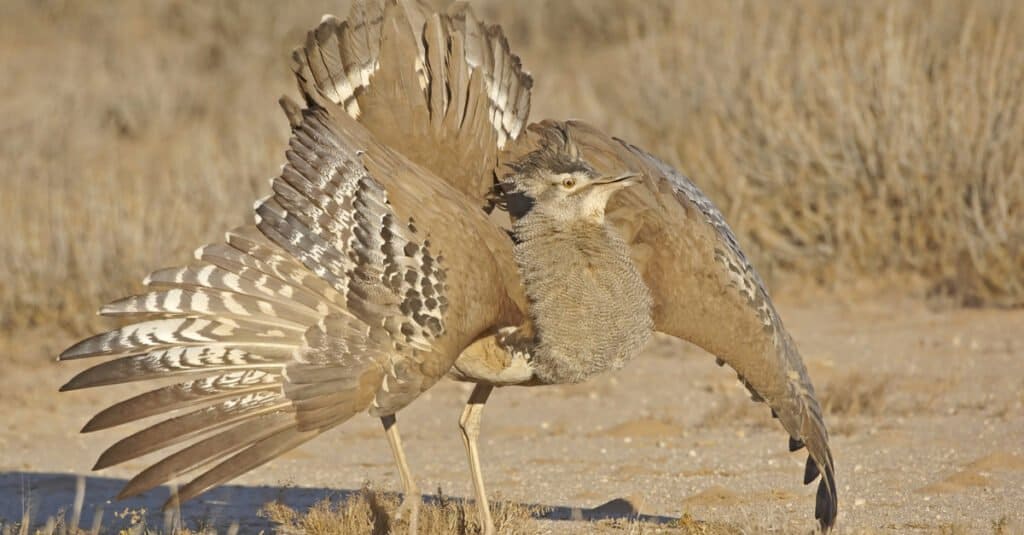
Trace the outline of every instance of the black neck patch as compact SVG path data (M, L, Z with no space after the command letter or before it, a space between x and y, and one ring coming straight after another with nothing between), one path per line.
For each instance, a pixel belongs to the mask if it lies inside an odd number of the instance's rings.
M526 194L518 191L513 191L504 194L504 204L510 216L516 219L520 219L530 212L534 206L536 200Z

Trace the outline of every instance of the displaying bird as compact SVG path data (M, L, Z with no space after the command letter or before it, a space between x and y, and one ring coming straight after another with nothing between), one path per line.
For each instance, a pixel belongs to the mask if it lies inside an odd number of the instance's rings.
M356 1L346 21L326 16L292 57L303 104L281 99L292 129L286 164L272 182L272 194L255 205L255 223L228 232L225 242L200 248L193 265L154 272L145 281L154 291L107 304L100 312L136 321L73 345L59 358L114 357L73 377L62 390L172 377L184 380L126 400L98 413L82 431L96 431L158 414L168 418L114 444L98 460L96 470L176 445L187 444L130 480L119 496L130 496L185 476L192 477L169 502L186 500L260 465L364 411L381 419L401 475L410 530L416 532L419 492L402 450L395 414L444 376L476 384L459 421L469 458L481 524L486 533L494 533L477 446L482 409L495 386L571 383L624 365L656 330L696 343L733 368L756 400L766 402L790 436L790 449L808 448L805 483L820 476L815 515L824 531L834 526L837 508L833 463L821 410L799 352L720 212L687 178L640 149L579 122L544 121L527 127L531 83L498 26L482 25L463 3L437 14L414 1Z

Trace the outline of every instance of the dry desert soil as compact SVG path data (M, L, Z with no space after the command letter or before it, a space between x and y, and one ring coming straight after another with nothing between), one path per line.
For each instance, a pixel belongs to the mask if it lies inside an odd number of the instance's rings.
M826 409L834 446L840 501L838 533L1023 533L1024 525L1024 311L932 309L917 300L811 298L779 302L780 312L798 342ZM728 368L719 368L705 352L671 338L656 338L642 356L621 371L578 386L504 389L494 393L485 414L482 441L484 468L490 490L502 500L546 506L546 516L529 521L537 533L676 532L680 516L738 532L806 533L813 530L813 486L801 485L804 454L787 452L785 435L763 404L752 403ZM133 501L106 503L124 481L154 460L146 458L97 473L88 472L101 450L126 433L122 429L81 436L77 430L97 410L143 388L132 386L59 394L56 388L88 363L56 364L52 358L73 338L57 330L38 329L9 335L0 345L5 356L0 395L5 424L0 433L0 520L18 521L27 507L37 523L72 504L77 475L87 475L83 522L87 526L100 505L107 530L126 523L124 510L157 510L169 491L161 488ZM269 527L256 513L262 504L277 498L300 510L325 497L342 496L369 481L382 490L400 489L378 421L362 415L276 461L186 505L184 521L223 527L237 520L243 533ZM472 496L457 421L468 387L445 380L398 416L410 461L424 492L440 488L451 496Z

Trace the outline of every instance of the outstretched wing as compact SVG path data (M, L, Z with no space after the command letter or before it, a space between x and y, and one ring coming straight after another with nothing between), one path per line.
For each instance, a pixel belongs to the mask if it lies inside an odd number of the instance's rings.
M641 172L645 177L643 186L630 187L612 198L606 213L632 247L632 255L655 299L654 318L657 330L690 341L718 357L718 363L730 365L756 401L765 401L790 435L791 450L806 446L809 455L805 472L806 484L824 474L819 484L815 514L824 529L834 525L837 503L833 464L825 423L809 376L795 344L785 328L761 280L742 252L734 235L716 206L688 179L658 159L635 146L609 136L584 123L547 121L530 126L530 135L521 139L520 154L546 143L573 143L581 158L603 173Z
M305 110L294 125L285 167L272 182L273 194L256 204L256 224L228 232L226 242L199 248L194 265L157 271L145 279L152 292L116 301L102 309L102 314L132 318L135 322L77 343L60 355L62 360L101 356L112 358L75 376L62 391L136 381L181 378L181 382L128 399L98 413L82 430L91 432L158 415L166 418L118 442L101 455L96 470L174 446L187 444L130 480L120 496L130 496L183 476L194 477L173 499L186 500L272 459L362 411L385 416L401 409L446 373L460 351L482 333L518 319L491 249L508 240L487 224L482 213L443 181L382 147L345 116L339 124L325 109ZM457 288L448 288L449 276L460 281Z
M301 92L308 103L338 105L367 128L380 141L445 180L480 204L491 187L499 150L519 136L525 126L530 104L531 79L521 68L519 58L511 54L501 27L481 24L464 3L455 3L446 13L433 13L415 0L386 0L382 8L376 0L356 0L346 21L327 15L307 36L304 46L293 51L293 66Z

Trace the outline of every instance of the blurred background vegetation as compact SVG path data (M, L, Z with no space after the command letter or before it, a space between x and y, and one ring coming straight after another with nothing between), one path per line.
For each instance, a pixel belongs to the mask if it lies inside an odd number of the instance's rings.
M837 2L828 0L756 1L483 0L472 3L482 18L501 25L536 81L531 118L581 118L662 156L690 176L719 206L771 285L819 286L838 291L863 281L896 280L912 294L970 306L1021 306L1024 296L1024 2L951 0ZM282 164L288 126L275 101L281 93L295 94L287 57L324 12L346 15L345 0L257 1L122 0L106 2L6 0L0 3L0 157L4 163L0 201L5 226L0 237L0 329L58 324L75 332L95 328L97 305L137 289L148 271L185 261L196 246L218 240L223 231L250 219L250 207Z

